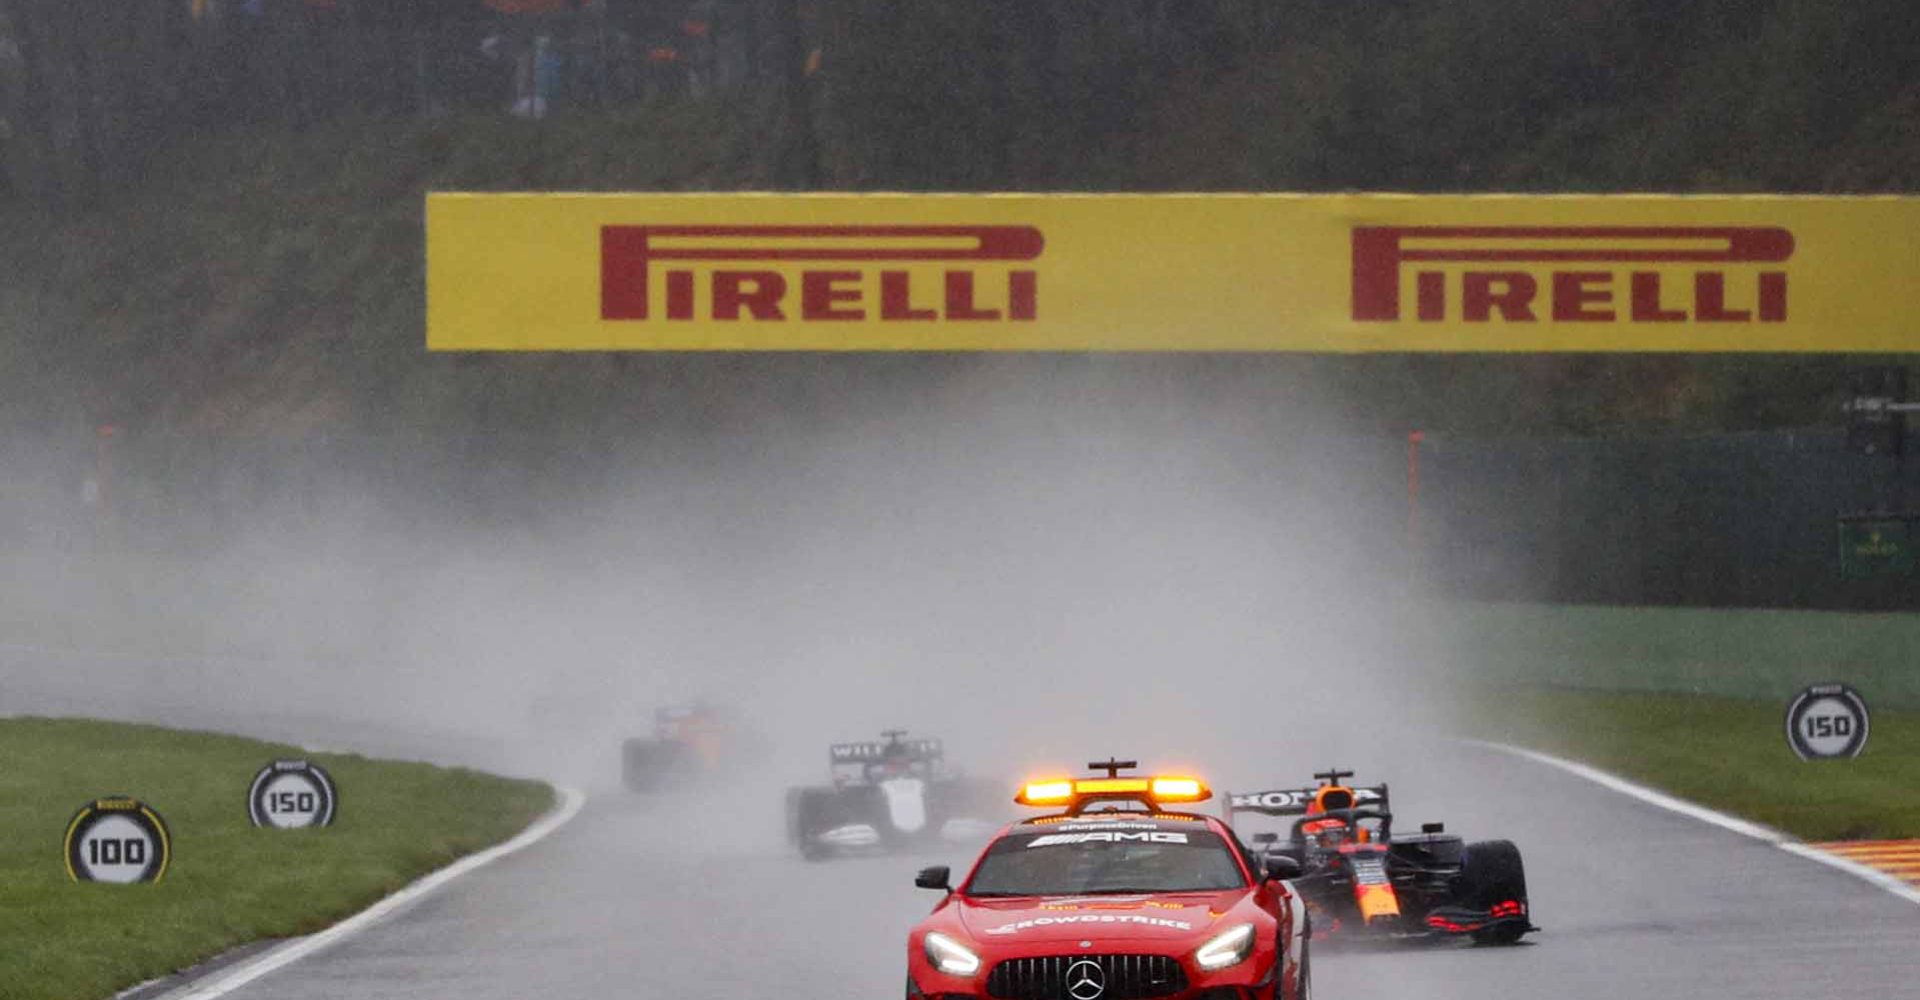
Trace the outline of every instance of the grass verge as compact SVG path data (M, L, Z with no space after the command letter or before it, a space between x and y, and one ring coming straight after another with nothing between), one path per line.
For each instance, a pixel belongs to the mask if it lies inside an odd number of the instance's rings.
M1478 700L1476 725L1485 738L1522 745L1583 761L1693 801L1812 840L1920 837L1920 711L1874 711L1869 742L1862 755L1854 760L1803 762L1788 748L1783 729L1786 698L1777 702L1674 693L1637 693L1552 690L1535 687L1500 687Z
M0 726L0 886L6 887L0 919L0 998L7 1000L89 1000L193 964L249 941L312 932L351 914L434 869L517 833L553 805L553 791L544 784L422 764L373 760L356 755L306 754L294 747L223 735L85 720L6 718ZM117 793L133 794L158 810L171 828L175 859L164 879L156 885L118 886L70 883L60 858L64 826L75 810L94 798ZM244 796L254 771L274 758L305 757L327 768L341 791L336 825L324 830L254 830L246 816Z
M1920 656L1920 614L1461 603L1445 605L1437 618L1446 641L1481 680L1502 683L1534 683L1602 690L1664 691L1781 702L1808 684L1841 680L1859 689L1872 707L1920 710L1920 671L1912 668Z

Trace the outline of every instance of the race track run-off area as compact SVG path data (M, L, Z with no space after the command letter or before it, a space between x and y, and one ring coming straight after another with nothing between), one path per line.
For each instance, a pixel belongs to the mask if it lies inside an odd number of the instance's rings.
M1836 842L1812 845L1839 857L1877 870L1907 883L1920 892L1920 840L1893 840L1889 841L1870 841Z
M803 862L779 844L776 808L760 830L729 809L726 822L703 823L703 803L694 797L641 798L602 788L573 820L536 844L467 874L359 933L319 949L224 994L239 1000L375 1000L779 996L823 998L900 996L905 933L935 899L910 883L921 864L970 862L974 846L957 846L944 855ZM1470 838L1509 837L1525 850L1535 922L1545 929L1517 947L1320 947L1314 955L1315 995L1323 1000L1622 997L1785 998L1910 995L1920 965L1911 948L1920 933L1920 906L1865 880L1757 839L1634 798L1547 764L1477 746L1453 745L1392 764L1396 815L1443 820ZM196 985L170 982L164 996L187 997Z

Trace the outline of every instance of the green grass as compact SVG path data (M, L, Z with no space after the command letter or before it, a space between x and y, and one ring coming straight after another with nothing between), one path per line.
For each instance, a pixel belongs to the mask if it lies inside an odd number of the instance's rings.
M1790 751L1783 732L1785 703L1684 694L1575 691L1504 687L1484 700L1474 727L1487 738L1507 741L1578 759L1680 796L1812 840L1920 837L1920 711L1874 711L1869 742L1861 756L1853 760L1803 762Z
M305 754L295 748L224 735L84 720L0 718L0 899L0 998L7 1000L88 1000L185 967L248 941L313 932L372 903L430 870L515 834L552 805L552 789L540 783L420 764L371 760L357 755ZM60 852L66 823L80 805L116 792L134 795L158 810L172 830L174 863L160 884L132 886L71 883ZM307 757L328 769L340 790L339 815L331 829L294 831L255 830L247 820L244 801L250 778L263 763L284 757Z
M1439 608L1443 648L1478 681L1541 683L1600 690L1663 691L1784 702L1796 691L1813 682L1840 681L1854 685L1875 709L1920 709L1920 614L1489 604L1447 604Z
M1458 679L1463 690L1491 692L1474 700L1473 731L1588 762L1689 799L1813 840L1920 835L1920 658L1920 615L1790 611L1449 603L1440 607L1438 643L1463 670ZM1860 759L1842 762L1801 762L1785 744L1783 715L1789 698L1808 683L1843 680L1861 691L1874 715L1871 741Z

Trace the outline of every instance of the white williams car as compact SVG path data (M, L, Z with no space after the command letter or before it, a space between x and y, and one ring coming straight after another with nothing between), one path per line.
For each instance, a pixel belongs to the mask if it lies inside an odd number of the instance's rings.
M995 785L954 775L946 769L942 746L938 739L906 739L904 730L888 730L880 741L833 744L829 750L832 784L788 789L786 807L788 838L805 858L813 860L838 854L889 850L920 842L979 839L994 830L1007 810Z

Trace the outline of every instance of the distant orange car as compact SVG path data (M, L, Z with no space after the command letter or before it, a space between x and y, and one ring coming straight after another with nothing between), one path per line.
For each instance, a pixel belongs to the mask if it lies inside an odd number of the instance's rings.
M626 740L622 749L622 769L624 785L636 792L655 791L710 775L748 757L756 741L733 717L701 701L688 705L664 707L656 710L654 732L651 738L639 737Z
M1317 773L1318 787L1226 795L1228 821L1246 813L1295 818L1284 841L1276 831L1256 835L1252 841L1265 856L1291 858L1303 871L1295 882L1314 914L1318 936L1367 933L1404 937L1461 936L1482 944L1511 944L1534 930L1520 849L1505 839L1468 844L1438 823L1423 824L1418 834L1393 833L1388 786L1358 787L1345 783L1354 772L1335 770Z

